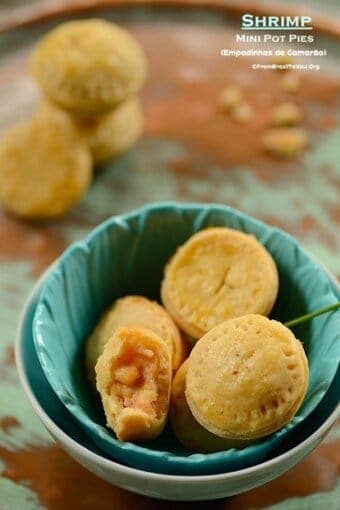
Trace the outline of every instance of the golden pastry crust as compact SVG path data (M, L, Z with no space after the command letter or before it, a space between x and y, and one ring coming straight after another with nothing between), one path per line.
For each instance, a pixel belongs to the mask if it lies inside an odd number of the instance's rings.
M277 297L278 287L278 273L273 259L261 244L252 236L229 228L217 227L203 230L194 235L178 249L165 268L165 273L161 288L161 295L163 304L180 327L194 339L198 339L212 328L225 320L250 313L269 314Z
M70 125L63 127L55 122L47 122L36 119L32 121L18 123L7 132L0 143L0 203L10 212L16 215L34 219L54 217L64 213L78 202L88 189L92 176L92 163L89 149L75 130Z
M269 435L287 424L299 409L306 392L308 381L308 363L302 346L290 330L280 323L259 315L249 315L224 322L213 329L197 342L190 354L186 384L186 395L189 406L196 419L203 426L220 437L251 440Z
M166 311L159 304L141 296L127 296L116 301L103 315L88 340L86 346L86 364L90 381L94 382L95 377L94 370L98 358L103 351L105 344L118 328L124 326L132 326L146 328L150 329L164 341L168 347L172 361L173 368L176 369L182 362L186 355L186 351L185 344L176 325Z
M137 41L125 30L112 23L97 19L72 21L60 25L43 37L31 55L30 65L32 73L47 97L63 108L74 112L80 115L94 115L110 110L121 102L137 93L143 84L146 74L146 61L144 53Z
M188 367L188 358L181 366L176 373L172 385L170 411L170 419L173 430L177 438L185 447L191 451L206 453L210 453L225 450L232 448L240 448L244 447L249 443L246 441L240 441L227 439L216 436L200 425L193 416L188 405L185 395L186 376Z
M68 124L70 122L83 138L89 147L95 164L101 164L127 150L134 145L143 132L144 124L144 120L140 100L136 97L132 97L118 105L115 109L103 114L93 117L87 118L75 116L59 107L50 101L46 99L41 103L37 114L48 121L50 120Z
M97 389L100 393L108 425L116 434L118 439L125 441L140 441L153 439L160 434L165 424L168 412L171 382L171 363L169 350L165 342L149 329L141 328L123 327L118 329L105 345L104 350L99 358L95 368L96 372Z
M309 141L308 133L305 129L296 127L277 127L266 130L263 135L261 143L264 150L274 156L281 158L290 158L295 157L301 153L308 145Z

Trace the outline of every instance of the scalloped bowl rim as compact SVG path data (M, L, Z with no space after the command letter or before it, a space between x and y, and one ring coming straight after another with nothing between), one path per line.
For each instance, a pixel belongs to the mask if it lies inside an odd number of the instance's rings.
M340 402L335 408L329 416L318 429L300 443L282 454L271 459L260 463L253 466L229 472L206 475L180 475L152 472L134 468L104 457L92 451L79 443L65 433L51 418L44 410L32 389L24 368L22 348L22 343L25 318L30 305L37 291L47 275L55 265L57 261L55 261L41 276L34 286L28 297L20 315L15 337L15 359L20 382L34 410L42 422L51 433L56 437L61 444L65 444L72 450L81 452L84 457L105 469L109 469L123 473L134 478L145 479L145 475L149 480L160 481L175 481L181 484L186 484L189 480L191 484L199 485L203 482L219 481L237 479L256 472L260 473L265 471L269 468L277 465L303 450L328 433L330 429L340 415ZM333 275L325 268L324 269L335 284L337 283Z
M198 203L166 201L149 204L118 215L113 215L92 229L84 239L72 243L55 262L51 267L58 270L58 265L79 249L87 252L97 237L110 226L119 224L141 216L146 213L164 212L176 208L187 210L211 208L225 212L229 212L238 217L244 218L261 227L265 227L277 233L298 248L302 253L313 261L334 283L334 279L324 267L300 245L294 237L279 228L268 225L257 219L232 207L223 204L213 203ZM186 456L182 456L167 450L157 450L130 442L121 443L112 436L113 446L126 452L134 452L146 458L162 458L170 463L178 463L189 466L193 463L197 465L202 464L206 461L227 461L231 453L241 459L260 452L262 447L270 444L271 440L278 439L305 419L305 417L294 417L291 422L271 436L256 444L247 446L241 450L234 448L228 450L205 454L201 453L192 453ZM51 386L64 405L66 405L59 391L49 377L49 367L45 365L38 349L36 351L46 377ZM99 425L93 422L93 427L84 423L83 419L74 412L70 411L85 427L91 427L91 434L102 436L103 432L94 429ZM37 348L36 334L34 330L34 340ZM43 302L43 292L40 298ZM92 422L88 417L87 422Z

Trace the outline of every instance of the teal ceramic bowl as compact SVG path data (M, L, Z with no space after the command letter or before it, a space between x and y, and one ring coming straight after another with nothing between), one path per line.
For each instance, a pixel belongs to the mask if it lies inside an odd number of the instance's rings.
M165 264L176 248L197 231L208 226L226 226L251 233L270 251L276 262L280 275L280 291L271 317L283 321L336 302L333 284L326 272L314 262L292 237L228 207L215 205L165 203L149 206L128 214L111 218L98 227L83 241L71 246L47 275L37 307L33 323L34 338L37 354L46 377L56 394L95 444L109 456L127 465L148 471L188 475L218 473L238 469L261 462L283 441L287 441L296 428L312 411L321 400L333 380L340 359L340 313L331 313L295 329L295 333L303 342L310 363L310 381L306 397L296 416L286 427L258 443L241 450L233 449L212 454L192 454L181 447L168 427L157 440L141 445L119 442L105 426L105 419L99 399L94 395L86 380L83 351L85 340L105 308L117 298L129 294L142 294L154 299L159 299L159 289Z
M210 500L229 496L252 489L273 479L285 472L316 448L339 416L340 368L322 400L311 414L296 427L293 434L276 448L265 462L242 469L219 474L187 476L181 476L168 474L152 473L132 468L112 460L94 444L90 437L84 433L83 429L54 393L47 381L36 354L32 333L32 323L39 297L44 275L29 298L23 311L17 333L16 348L16 360L19 377L25 392L33 408L49 432L67 453L90 471L112 484L147 496L175 500ZM334 290L340 299L339 288Z

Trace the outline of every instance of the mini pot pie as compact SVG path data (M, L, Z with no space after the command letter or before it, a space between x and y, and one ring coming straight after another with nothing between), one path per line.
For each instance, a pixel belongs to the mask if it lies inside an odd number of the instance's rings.
M247 441L237 440L232 440L219 437L213 434L199 424L193 416L187 402L185 395L186 376L188 367L188 359L181 366L176 373L172 383L170 414L170 419L173 431L180 442L188 449L196 452L209 453L224 450L231 448L240 448L248 445Z
M223 322L213 329L198 341L191 352L189 359L185 394L190 408L197 421L209 431L221 437L232 439L251 440L269 435L287 424L298 410L304 398L308 383L308 363L302 345L288 328L278 322L259 315L249 315Z
M33 52L30 61L31 71L46 96L63 108L72 111L79 115L95 115L108 111L123 101L137 93L143 84L146 74L146 60L143 50L136 40L125 30L112 23L97 19L71 21L60 25L43 37Z
M194 235L183 245L179 248L166 266L161 289L162 302L181 329L194 339L198 339L212 328L225 320L251 313L269 314L277 297L278 287L278 273L273 259L261 244L251 235L227 228L217 227L203 230Z
M105 344L119 327L126 326L132 326L146 328L150 329L164 341L169 350L173 368L176 369L182 362L186 355L186 351L185 344L176 325L166 311L159 304L141 296L127 296L116 301L103 315L88 340L86 346L86 362L89 378L93 383L95 378L94 369L98 358L103 351Z
M0 143L0 203L10 212L18 216L35 219L49 218L63 214L80 200L87 190L90 184L92 176L92 161L88 147L76 131L70 125L64 127L56 122L48 122L36 119L29 122L22 122L9 129Z
M46 120L57 121L63 124L72 123L89 147L95 164L101 164L125 151L135 144L142 133L144 125L143 115L139 98L133 97L121 103L114 109L106 113L94 117L82 118L73 115L47 100L44 100L41 104L37 114Z
M171 381L171 361L168 347L162 339L149 329L128 327L122 327L117 329L115 333L106 344L103 352L96 365L96 374L97 388L101 397L108 425L116 434L118 439L124 441L141 441L153 439L161 433L166 421L169 404Z

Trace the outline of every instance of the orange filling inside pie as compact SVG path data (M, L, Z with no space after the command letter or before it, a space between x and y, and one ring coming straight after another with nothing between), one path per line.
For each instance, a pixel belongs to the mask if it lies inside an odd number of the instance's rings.
M159 418L160 404L159 399L162 395L159 395L157 382L159 373L159 361L156 353L151 349L138 345L134 345L127 343L123 348L122 354L112 368L113 372L112 377L112 384L110 390L110 394L113 392L119 403L122 408L132 407L143 411L148 414Z

